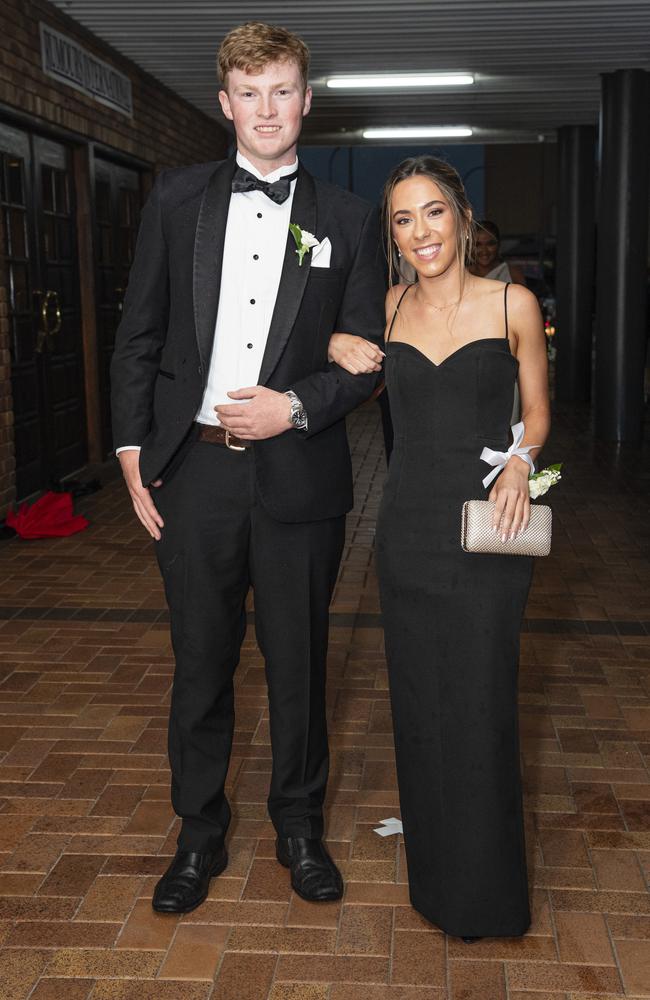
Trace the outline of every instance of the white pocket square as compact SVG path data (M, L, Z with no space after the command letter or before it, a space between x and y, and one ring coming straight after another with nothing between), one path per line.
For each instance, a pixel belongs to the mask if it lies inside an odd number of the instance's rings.
M328 237L324 237L311 251L311 267L329 268L330 264L332 248L330 241Z

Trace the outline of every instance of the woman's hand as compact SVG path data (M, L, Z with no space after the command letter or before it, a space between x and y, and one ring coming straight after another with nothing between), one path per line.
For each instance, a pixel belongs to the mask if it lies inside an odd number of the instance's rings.
M380 348L374 343L357 336L348 334L335 332L330 338L328 350L328 360L337 364L344 369L354 375L371 373L380 371L384 355Z
M530 515L530 501L528 485L529 465L517 456L512 456L496 481L489 495L489 500L495 502L495 508L492 527L494 531L500 530L502 543L513 539L528 527Z

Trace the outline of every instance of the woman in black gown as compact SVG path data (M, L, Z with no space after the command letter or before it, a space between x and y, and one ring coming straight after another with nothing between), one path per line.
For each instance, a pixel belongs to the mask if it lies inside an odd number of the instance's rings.
M457 172L444 162L425 156L405 161L394 171L385 188L384 213L391 247L415 267L419 278L413 286L397 285L388 291L385 371L396 440L378 519L376 551L394 727L398 778L411 901L419 913L448 933L465 938L523 935L530 923L522 809L517 712L519 632L531 580L532 560L521 556L466 554L460 544L461 510L464 500L488 497L496 503L494 521L504 541L526 527L529 515L528 476L531 470L525 459L514 454L491 487L481 485L490 468L479 457L484 446L507 452L515 379L519 378L525 434L522 446L544 444L549 426L545 339L537 301L527 289L469 275L466 266L472 243L471 210ZM335 334L330 354L349 370L369 370L378 360L358 339Z

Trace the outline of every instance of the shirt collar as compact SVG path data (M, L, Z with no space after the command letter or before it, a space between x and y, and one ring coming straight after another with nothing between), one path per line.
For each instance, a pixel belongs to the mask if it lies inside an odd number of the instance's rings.
M262 175L258 169L238 150L236 154L236 160L237 164L247 170L258 179L271 183L282 177L296 172L299 165L298 157L292 164L282 166L268 174Z

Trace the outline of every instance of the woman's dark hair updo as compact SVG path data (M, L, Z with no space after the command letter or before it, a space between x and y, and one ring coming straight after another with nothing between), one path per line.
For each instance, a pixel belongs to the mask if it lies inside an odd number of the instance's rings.
M400 163L389 176L384 186L382 200L382 214L383 228L389 267L389 286L394 283L395 276L399 274L399 264L396 247L392 236L391 207L394 189L400 182L415 176L424 176L429 178L438 186L448 203L453 214L456 226L456 255L462 273L466 265L474 259L474 228L471 208L466 192L459 174L455 168L445 161L430 155L422 155L409 158Z

